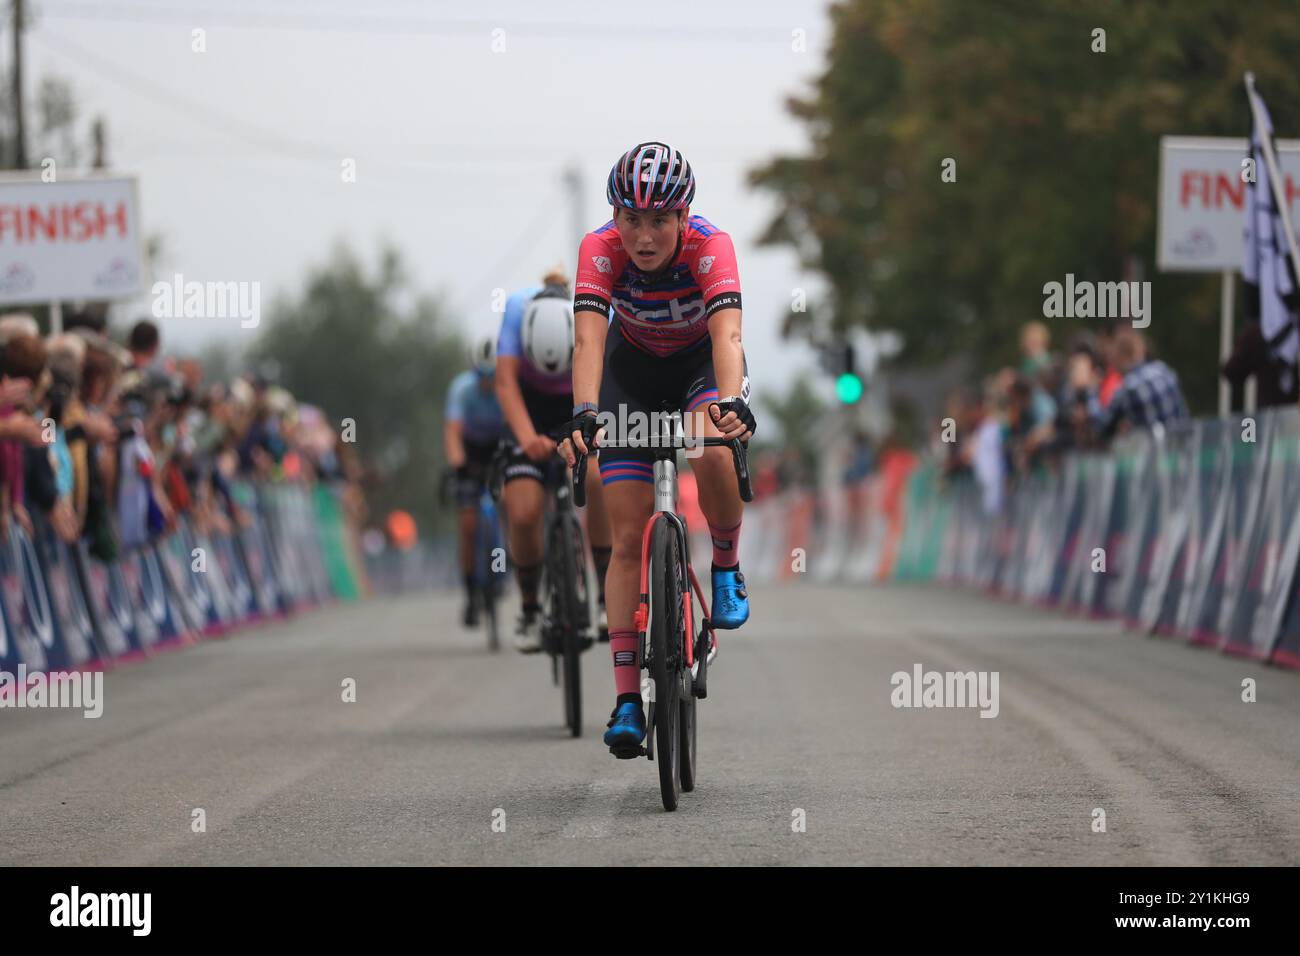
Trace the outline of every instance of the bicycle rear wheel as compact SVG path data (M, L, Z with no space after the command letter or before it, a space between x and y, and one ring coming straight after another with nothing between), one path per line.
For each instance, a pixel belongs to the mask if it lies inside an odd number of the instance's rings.
M573 737L580 737L582 728L580 645L585 609L580 602L586 597L585 568L580 566L582 542L580 527L575 515L565 514L555 520L552 542L556 573L553 606L559 631L561 661L559 669L562 675L565 723Z
M694 765L687 769L687 781L683 780L683 750L689 749L693 761L694 749L693 712L689 734L682 721L687 703L683 698L684 683L689 677L684 658L685 623L682 604L685 574L677 530L669 518L659 518L652 529L650 550L648 643L649 667L654 686L654 706L655 759L658 764L662 802L668 812L677 808L681 791L694 786ZM682 747L689 740L690 748Z
M477 583L483 612L489 652L497 653L500 648L500 640L497 607L500 586L499 575L493 570L494 553L499 541L499 531L495 507L484 506L480 508L478 534L478 566Z

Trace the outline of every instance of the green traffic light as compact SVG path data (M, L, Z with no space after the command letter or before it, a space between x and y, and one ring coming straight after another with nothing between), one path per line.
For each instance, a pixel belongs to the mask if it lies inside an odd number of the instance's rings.
M849 404L856 403L863 395L863 382L859 376L851 372L847 372L840 375L836 381L835 387L837 396L842 403Z

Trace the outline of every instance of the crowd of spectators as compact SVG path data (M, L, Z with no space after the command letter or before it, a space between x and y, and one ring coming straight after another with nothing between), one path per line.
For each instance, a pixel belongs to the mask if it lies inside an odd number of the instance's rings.
M980 390L960 390L949 397L946 417L933 439L949 476L971 475L980 486L985 512L997 513L1008 485L1033 472L1052 467L1066 451L1105 449L1115 436L1130 429L1172 424L1188 418L1188 411L1176 372L1153 354L1140 330L1124 325L1107 326L1096 335L1084 334L1075 338L1064 353L1052 353L1048 327L1036 320L1021 328L1021 361L1017 367L1004 367L988 377Z
M237 479L332 483L340 489L345 514L355 529L365 518L359 484L360 464L318 407L297 402L290 393L257 375L240 376L228 382L207 381L197 359L163 356L158 326L147 320L135 323L121 344L109 336L104 319L90 314L71 315L60 334L44 338L30 314L0 315L0 535L8 536L13 521L35 536L43 523L69 545L83 538L91 554L105 562L174 528L183 514L200 529L229 530L229 523L247 520L231 487Z

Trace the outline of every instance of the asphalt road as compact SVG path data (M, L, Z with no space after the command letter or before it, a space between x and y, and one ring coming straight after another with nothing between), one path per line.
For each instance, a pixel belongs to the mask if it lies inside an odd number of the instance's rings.
M762 585L754 590L754 619L740 632L726 633L700 713L700 784L675 814L662 811L654 763L614 760L599 741L614 696L606 646L584 655L586 735L573 741L562 728L562 702L544 660L507 651L489 656L480 633L460 629L455 596L426 594L326 609L118 668L106 674L104 715L96 720L63 710L0 710L0 864L882 864L1300 864L1300 674L960 592L905 586L863 589ZM998 672L999 709L992 720L969 708L895 708L890 674L924 670ZM1242 702L1241 682L1257 680L1257 702ZM342 701L346 678L356 681L356 702ZM1094 832L1094 809L1104 810L1106 832ZM195 808L204 810L206 831L192 829Z

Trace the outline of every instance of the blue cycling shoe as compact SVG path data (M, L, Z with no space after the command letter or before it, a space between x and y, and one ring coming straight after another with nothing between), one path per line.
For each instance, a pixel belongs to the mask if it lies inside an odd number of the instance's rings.
M613 754L620 759L629 759L643 755L642 743L646 734L646 725L641 703L629 701L616 706L612 714L603 740Z
M746 622L749 616L749 603L743 575L737 567L732 569L713 569L712 574L712 595L713 603L710 620L714 627L722 629L736 629Z

